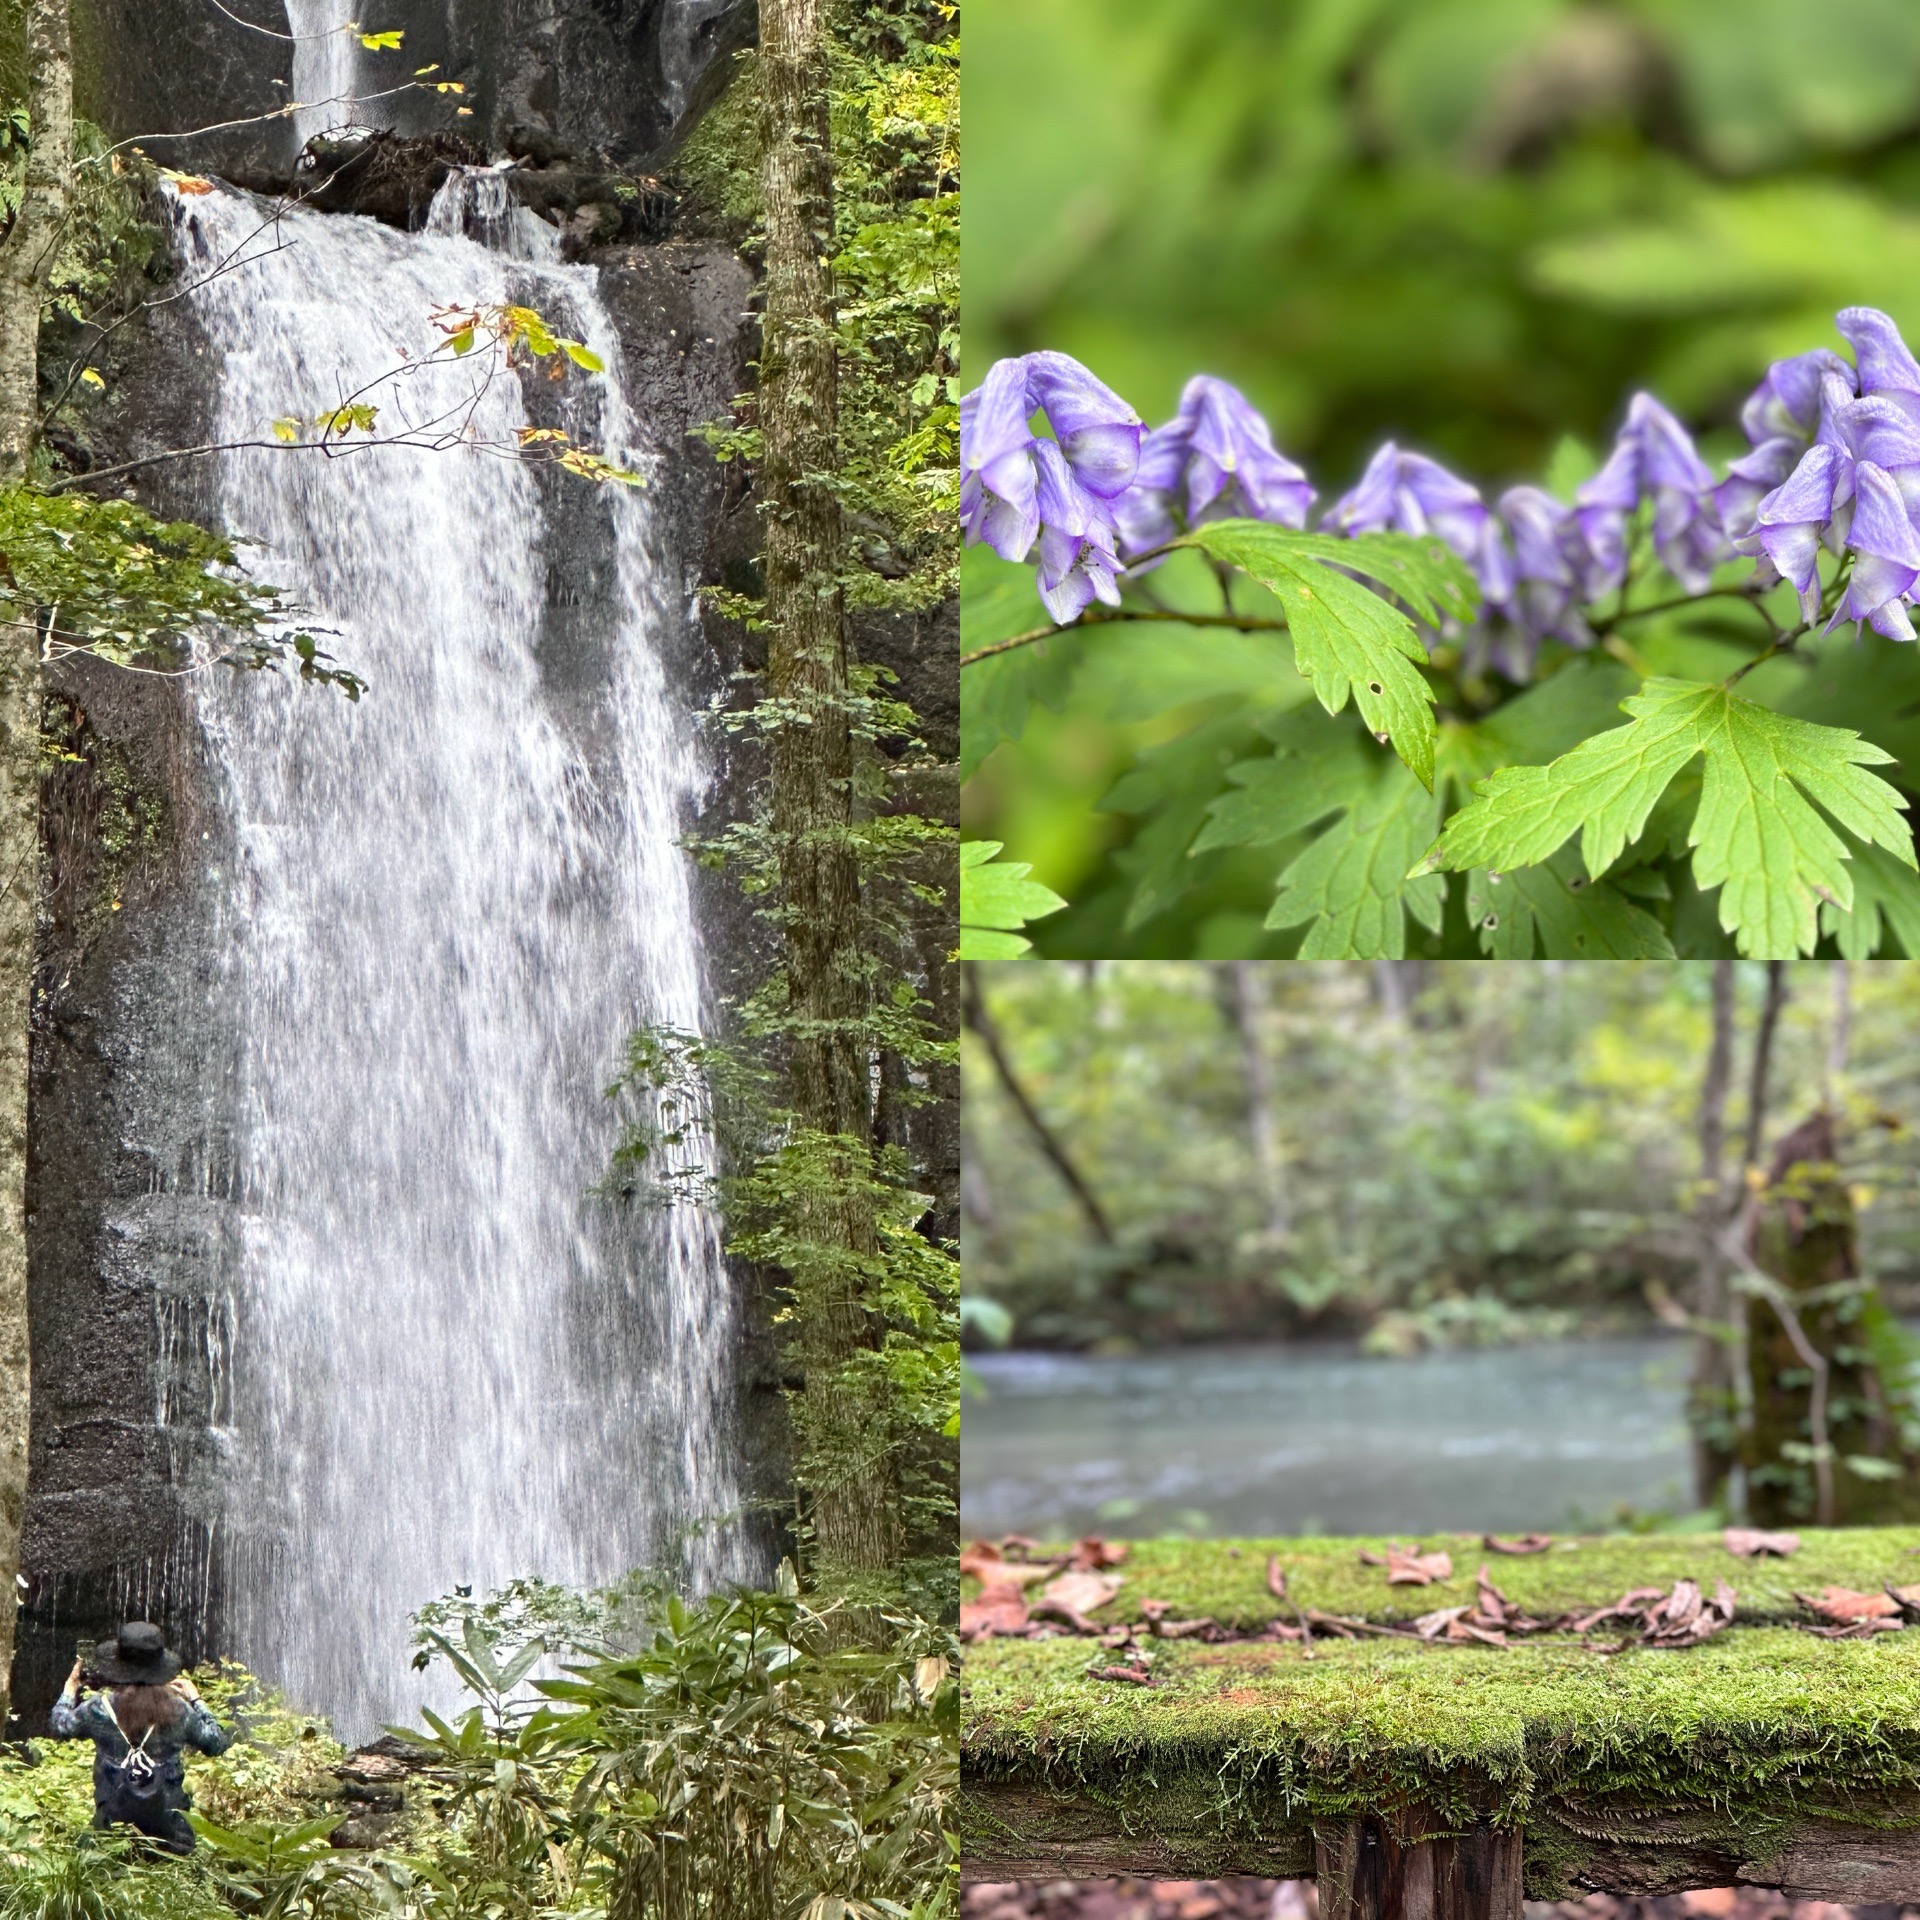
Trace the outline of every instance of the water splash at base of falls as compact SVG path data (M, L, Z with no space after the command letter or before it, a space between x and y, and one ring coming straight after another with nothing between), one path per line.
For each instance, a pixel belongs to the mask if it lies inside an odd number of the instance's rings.
M218 904L220 995L239 1063L221 1271L206 1276L221 1366L216 1509L227 1647L355 1740L437 1696L407 1664L408 1613L460 1583L482 1591L521 1573L590 1584L652 1562L704 1585L748 1571L730 1513L733 1318L714 1221L690 1206L636 1216L595 1194L618 1129L602 1092L635 1025L700 1026L703 987L680 832L697 756L663 660L689 618L676 570L664 562L645 496L527 467L510 453L515 429L531 423L521 374L484 371L480 354L380 390L378 433L472 409L468 444L343 455L252 449L223 454L214 509L257 575L293 589L370 692L357 704L273 674L204 674L195 692L231 849L206 879ZM260 442L275 418L315 414L438 344L433 309L521 302L594 349L609 374L529 379L539 409L625 465L645 465L619 381L620 346L590 270L508 258L463 236L477 218L516 226L484 175L462 177L426 234L407 236L363 219L293 212L255 239L263 204L227 190L172 201L177 245L192 273L240 249L263 257L207 281L190 298L218 359L215 439Z

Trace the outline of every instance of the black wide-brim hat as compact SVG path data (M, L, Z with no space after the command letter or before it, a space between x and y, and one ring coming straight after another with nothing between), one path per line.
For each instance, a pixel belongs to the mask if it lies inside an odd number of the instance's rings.
M163 1685L182 1672L183 1661L166 1647L160 1628L146 1622L129 1622L122 1626L114 1638L97 1642L85 1666L95 1679L113 1685Z

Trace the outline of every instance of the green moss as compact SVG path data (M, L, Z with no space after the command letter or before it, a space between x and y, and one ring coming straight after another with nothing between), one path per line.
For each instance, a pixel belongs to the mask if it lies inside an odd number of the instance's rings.
M1448 1550L1456 1568L1452 1579L1426 1587L1388 1587L1384 1568L1361 1565L1359 1550L1384 1551L1384 1538L1326 1538L1229 1541L1158 1540L1134 1543L1121 1569L1126 1581L1115 1601L1097 1616L1104 1623L1139 1620L1142 1600L1167 1600L1178 1618L1208 1615L1234 1630L1252 1630L1293 1615L1266 1587L1268 1556L1277 1556L1287 1573L1290 1597L1300 1605L1383 1623L1404 1622L1434 1609L1472 1602L1482 1564L1509 1599L1540 1616L1607 1604L1634 1587L1669 1587L1680 1577L1694 1578L1710 1593L1722 1577L1735 1589L1741 1624L1782 1623L1807 1616L1792 1596L1833 1584L1864 1591L1920 1582L1920 1526L1879 1529L1802 1530L1802 1550L1790 1559L1741 1560L1726 1551L1718 1534L1565 1539L1545 1553L1518 1558L1486 1551L1478 1536L1427 1534L1419 1544Z
M988 1641L970 1649L963 1696L963 1752L971 1830L985 1842L1016 1797L1027 1829L1061 1839L1092 1810L1125 1833L1151 1833L1174 1862L1204 1873L1224 1859L1299 1858L1315 1822L1393 1806L1422 1805L1456 1828L1484 1818L1525 1830L1530 1891L1551 1895L1609 1838L1674 1848L1722 1847L1748 1861L1783 1850L1797 1822L1817 1815L1860 1825L1920 1826L1920 1632L1829 1642L1778 1624L1738 1625L1695 1649L1604 1654L1565 1635L1492 1648L1374 1640L1315 1644L1159 1642L1150 1689L1091 1680L1086 1640ZM1753 1567L1731 1560L1716 1538L1582 1541L1573 1550L1500 1563L1497 1577L1510 1596L1542 1611L1615 1598L1626 1587L1725 1575L1740 1593L1745 1618L1782 1620L1793 1608L1788 1589L1912 1580L1920 1530L1812 1534L1794 1561ZM1257 1543L1143 1542L1128 1563L1130 1612L1147 1596L1252 1627L1276 1613L1263 1581L1268 1548L1280 1553L1303 1604L1385 1619L1470 1598L1478 1548L1449 1540L1462 1571L1443 1588L1385 1590L1383 1572L1356 1566L1357 1541Z

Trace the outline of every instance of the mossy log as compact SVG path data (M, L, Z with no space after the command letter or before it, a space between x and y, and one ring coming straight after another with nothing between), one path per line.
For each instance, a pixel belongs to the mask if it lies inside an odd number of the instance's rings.
M1155 1642L1150 1687L1088 1677L1100 1649L1085 1637L986 1640L970 1647L963 1688L963 1861L968 1877L1315 1875L1342 1920L1518 1920L1519 1896L1555 1900L1594 1890L1643 1895L1743 1882L1860 1905L1920 1896L1920 1627L1837 1641L1800 1631L1816 1617L1793 1596L1831 1585L1869 1593L1920 1581L1920 1528L1809 1532L1794 1558L1742 1562L1714 1536L1565 1541L1534 1557L1497 1558L1472 1539L1426 1539L1452 1552L1455 1576L1429 1587L1389 1587L1352 1540L1138 1544L1124 1568L1128 1580L1099 1621L1145 1620L1144 1600L1248 1634L1295 1619L1294 1606L1389 1625L1472 1600L1483 1561L1510 1600L1537 1617L1608 1605L1629 1590L1726 1580L1738 1595L1735 1623L1697 1646L1667 1651L1557 1631L1496 1646L1375 1637L1298 1643L1190 1638ZM1288 1603L1266 1590L1269 1553L1288 1571Z

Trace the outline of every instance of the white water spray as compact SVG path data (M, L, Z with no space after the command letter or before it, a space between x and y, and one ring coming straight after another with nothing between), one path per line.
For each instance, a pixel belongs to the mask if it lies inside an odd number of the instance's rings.
M472 408L465 444L350 455L246 449L221 456L217 515L249 548L251 570L295 591L371 690L358 704L278 675L205 674L196 696L236 854L210 880L221 907L222 993L238 1030L237 1173L220 1346L232 1356L219 1513L231 1649L354 1740L434 1696L407 1664L408 1613L459 1583L483 1591L521 1573L584 1584L664 1562L700 1585L740 1572L737 1528L687 1534L735 1505L728 1422L732 1318L714 1221L685 1205L639 1219L594 1195L617 1130L602 1093L636 1024L700 1025L701 969L679 832L695 778L693 741L661 659L688 614L642 495L530 469L505 450L529 417L520 374L484 374L479 353L377 390L377 433ZM219 359L215 438L262 441L276 417L313 415L435 347L434 308L520 302L589 344L609 371L536 388L580 441L642 465L620 378L620 346L589 269L514 261L461 236L477 220L516 233L485 174L450 183L428 233L409 237L364 219L293 212L249 248L262 257L191 295ZM193 273L247 244L262 203L220 189L174 203L177 243Z

